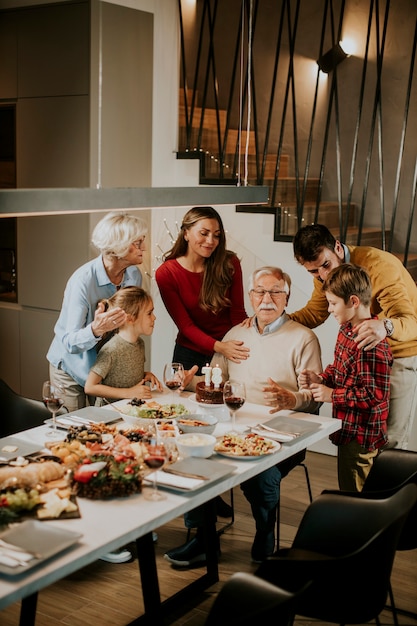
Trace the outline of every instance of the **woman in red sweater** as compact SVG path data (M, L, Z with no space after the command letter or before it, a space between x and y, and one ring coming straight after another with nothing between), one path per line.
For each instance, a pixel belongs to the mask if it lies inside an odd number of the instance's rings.
M248 350L241 341L222 341L223 336L232 327L247 318L244 306L244 302L241 265L235 253L226 249L226 237L221 217L213 207L194 207L185 214L177 240L171 250L165 254L164 261L157 270L155 277L164 303L178 330L172 361L183 363L186 370L197 364L201 375L201 367L210 362L214 352L220 353L230 360L238 363L249 356Z

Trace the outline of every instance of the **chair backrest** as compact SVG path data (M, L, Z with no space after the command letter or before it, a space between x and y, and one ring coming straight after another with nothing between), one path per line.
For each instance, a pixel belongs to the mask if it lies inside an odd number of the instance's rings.
M6 384L4 380L0 379L0 436L4 437L26 429L41 425L47 419L51 417L50 411L44 406L42 402L32 399L26 398L16 393Z
M417 452L395 448L393 449L387 449L380 453L375 459L371 469L363 487L363 492L393 489L398 489L403 485L412 482L417 483Z
M340 493L346 495L352 495L357 497L376 498L387 498L407 484L413 483L417 485L417 452L399 449L386 449L376 457L364 485L362 492L357 493L332 491L326 490L322 494L329 494ZM399 550L411 550L417 548L417 503L411 510L404 524L397 548Z
M409 483L387 498L379 499L351 496L339 493L323 494L314 500L305 512L292 546L289 550L279 551L276 566L280 568L280 578L273 578L274 558L263 563L255 574L289 589L302 584L305 577L313 582L299 601L297 612L301 615L335 623L358 624L376 618L385 606L395 552L404 523L411 509L417 502L417 486ZM298 570L293 567L298 559ZM283 583L290 580L288 587Z
M417 484L417 452L399 449L387 449L377 456L367 478L362 492L368 497L372 491L377 497L379 492L383 492L382 495L396 491L406 484L412 483ZM411 550L417 548L417 503L412 509L404 525L397 547L398 550Z
M289 592L248 573L239 572L231 576L221 589L210 610L205 626L251 626L269 623L278 626L286 626L292 622L295 614L296 599L305 589L298 593Z

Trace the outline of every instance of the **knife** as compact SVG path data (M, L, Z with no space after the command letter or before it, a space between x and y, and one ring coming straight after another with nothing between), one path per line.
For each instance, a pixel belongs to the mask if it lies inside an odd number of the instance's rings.
M178 470L174 468L170 467L164 467L162 471L171 474L185 477L190 478L205 480L209 480L209 477L202 475L191 473L184 471Z

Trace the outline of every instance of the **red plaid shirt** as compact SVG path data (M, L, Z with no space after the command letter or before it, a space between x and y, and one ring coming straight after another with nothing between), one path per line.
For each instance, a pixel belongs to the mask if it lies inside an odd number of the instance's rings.
M387 442L387 420L389 408L390 373L393 361L390 348L386 339L377 344L375 348L366 351L358 348L353 339L352 327L349 321L340 327L336 343L334 355L334 363L326 368L322 375L324 384L333 389L332 397L333 417L342 420L342 428L330 436L330 440L337 445L346 444L355 439L361 446L368 450L379 448Z

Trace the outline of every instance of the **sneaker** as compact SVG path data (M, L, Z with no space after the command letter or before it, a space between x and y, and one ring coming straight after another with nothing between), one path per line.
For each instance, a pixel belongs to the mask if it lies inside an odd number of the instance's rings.
M263 562L267 558L273 555L275 546L275 538L274 531L267 532L263 531L257 531L255 537L251 550L251 556L252 562L258 564Z
M118 550L108 553L99 558L102 560L111 563L115 564L124 563L129 561L133 558L132 553L128 550L123 548Z
M219 495L216 499L215 503L216 509L216 513L219 517L226 518L231 518L233 514L233 510L231 506L224 501Z

